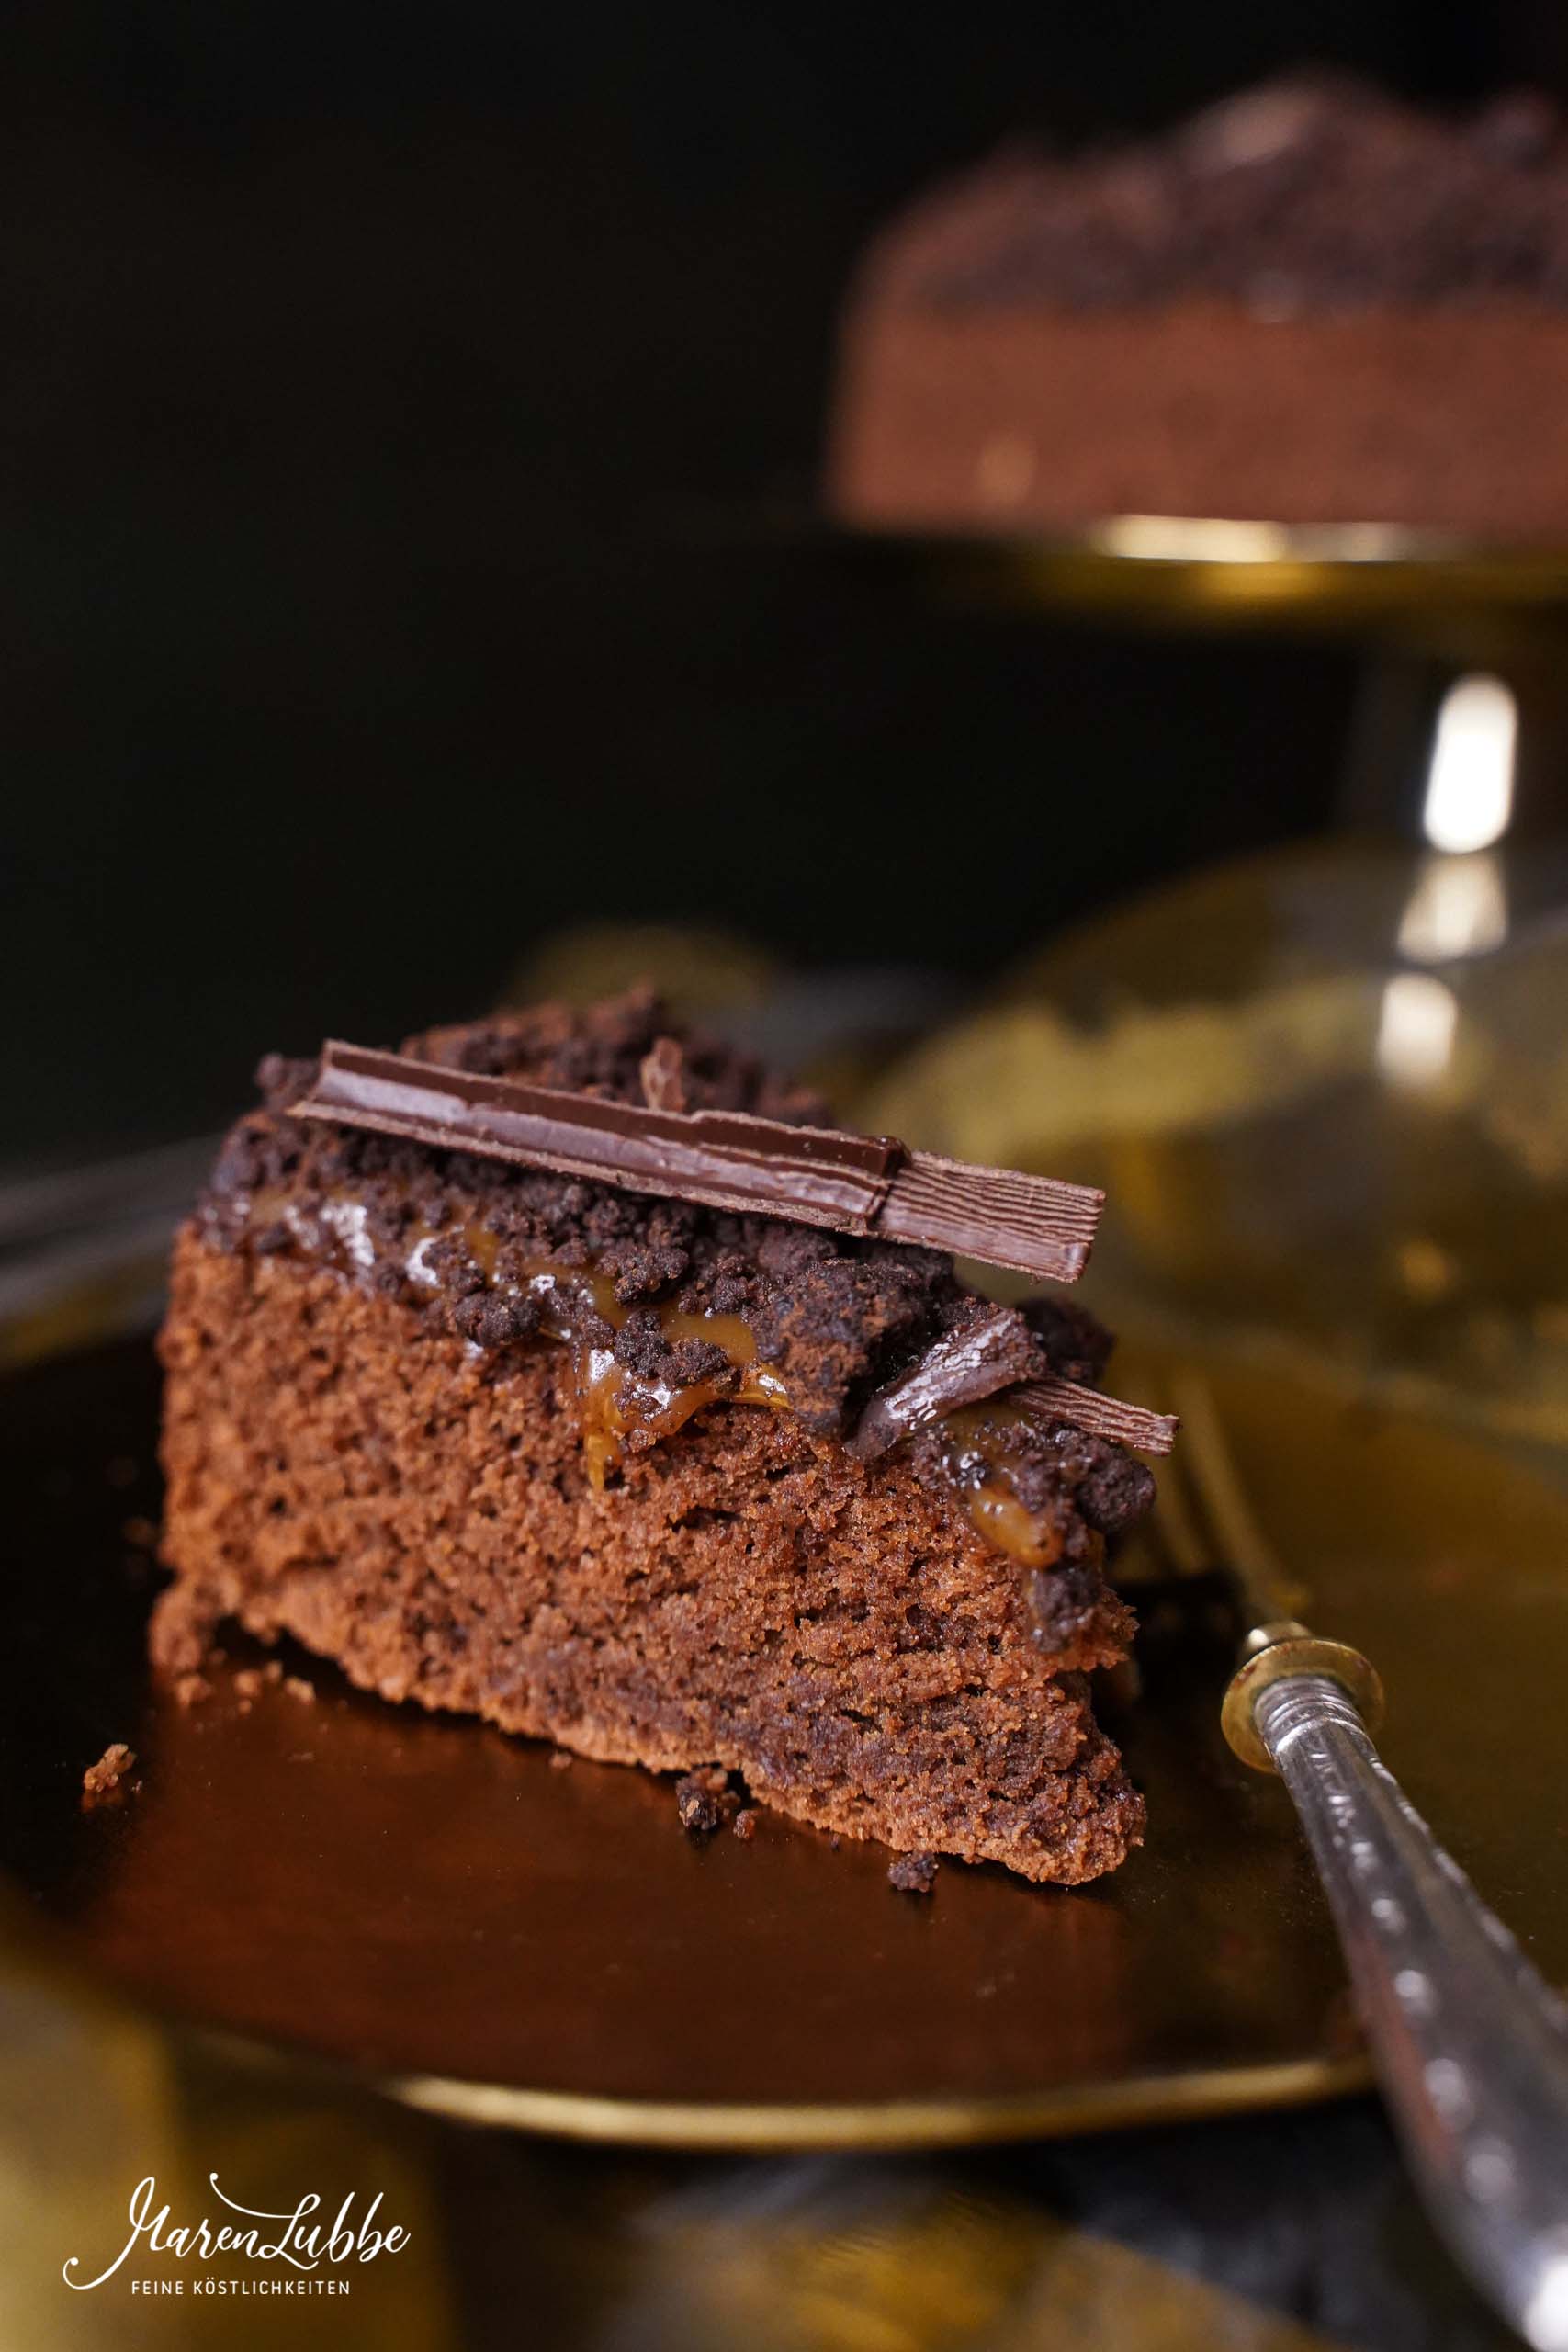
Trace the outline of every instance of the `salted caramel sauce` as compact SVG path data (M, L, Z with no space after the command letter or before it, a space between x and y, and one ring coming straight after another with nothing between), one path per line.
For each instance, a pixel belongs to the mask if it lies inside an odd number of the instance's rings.
M958 1492L970 1519L988 1543L1032 1569L1049 1567L1059 1556L1064 1544L1061 1531L1052 1520L1031 1510L1014 1490L1008 1430L1030 1420L1027 1412L998 1399L954 1409L939 1423L941 1451L946 1475Z
M650 1378L619 1363L612 1350L586 1338L579 1328L583 1306L617 1332L632 1309L616 1297L613 1277L592 1263L571 1266L543 1258L523 1260L513 1278L499 1277L500 1237L477 1223L436 1229L420 1221L408 1224L400 1235L401 1272L412 1284L429 1288L439 1280L426 1261L434 1244L456 1238L491 1288L503 1296L531 1295L540 1306L539 1332L569 1349L581 1419L584 1453L591 1482L599 1488L630 1452L641 1452L674 1433L705 1407L721 1400L781 1409L789 1404L782 1375L757 1358L755 1335L743 1318L733 1315L690 1313L671 1301L654 1306L662 1335L671 1345L691 1338L721 1349L738 1380L717 1377L680 1385ZM279 1188L265 1188L251 1196L246 1222L258 1227L282 1223L306 1256L335 1263L345 1272L369 1273L378 1260L365 1205L345 1195L321 1197L305 1211Z
M591 1261L572 1266L543 1257L525 1260L502 1277L500 1236L475 1222L436 1228L419 1219L402 1227L397 1246L402 1276L414 1287L434 1288L439 1278L426 1261L435 1244L457 1238L490 1286L502 1296L531 1295L540 1306L539 1333L570 1351L589 1480L599 1489L626 1459L673 1435L705 1408L720 1401L785 1410L791 1401L784 1376L757 1357L755 1334L741 1317L682 1311L673 1300L654 1306L662 1335L671 1344L693 1338L721 1349L736 1379L722 1376L678 1385L637 1374L581 1329L583 1307L617 1332L633 1310L615 1296L614 1278ZM998 1398L949 1412L937 1425L942 1468L970 1521L990 1545L1032 1569L1049 1567L1061 1553L1063 1534L1050 1519L1031 1510L1013 1490L1009 1430L1031 1417ZM306 1209L280 1188L267 1186L249 1196L246 1221L256 1231L282 1224L301 1255L353 1276L374 1272L380 1255L365 1204L347 1194L317 1196Z
M612 1278L592 1267L569 1268L544 1260L524 1261L525 1285L542 1304L541 1332L570 1348L582 1424L584 1450L591 1483L599 1487L629 1451L640 1452L673 1434L705 1407L720 1400L783 1408L788 1404L786 1385L777 1373L757 1361L755 1336L742 1318L729 1315L684 1313L671 1301L655 1307L662 1335L671 1344L693 1338L721 1349L739 1381L711 1379L677 1385L634 1373L619 1363L611 1350L584 1342L571 1328L570 1306L553 1317L550 1302L563 1294L589 1298L597 1315L618 1331L630 1310L616 1297Z

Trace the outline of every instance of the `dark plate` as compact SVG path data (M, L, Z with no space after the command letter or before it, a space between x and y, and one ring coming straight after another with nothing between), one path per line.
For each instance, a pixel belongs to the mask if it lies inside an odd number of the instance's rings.
M3 1564L12 1651L0 1781L0 1866L91 1968L177 2017L360 2069L400 2095L469 2115L581 2133L692 2144L914 2143L1066 2130L1321 2096L1363 2079L1329 1925L1279 1785L1242 1771L1220 1742L1215 1713L1228 1654L1218 1592L1195 1585L1179 1610L1156 1609L1144 1652L1145 1698L1117 1729L1151 1804L1150 1843L1112 1882L1074 1894L1033 1889L996 1870L946 1866L929 1902L892 1892L884 1850L830 1839L764 1814L754 1839L693 1844L677 1825L670 1781L581 1762L558 1770L546 1747L365 1698L296 1652L314 1701L273 1683L245 1701L238 1646L211 1702L186 1713L152 1693L141 1645L156 1576L143 1545L156 1508L154 1365L139 1338L14 1371L0 1388L0 1452L9 1502ZM1258 1498L1325 1561L1317 1611L1326 1632L1354 1629L1390 1669L1390 1758L1551 1972L1568 1976L1562 1873L1532 1826L1550 1794L1541 1740L1520 1751L1517 1724L1559 1704L1568 1577L1568 1505L1547 1483L1455 1441L1242 1377L1220 1396L1249 1476L1270 1427L1292 1432ZM135 1747L142 1787L117 1808L83 1814L82 1770L117 1739ZM1332 1481L1314 1467L1337 1444Z

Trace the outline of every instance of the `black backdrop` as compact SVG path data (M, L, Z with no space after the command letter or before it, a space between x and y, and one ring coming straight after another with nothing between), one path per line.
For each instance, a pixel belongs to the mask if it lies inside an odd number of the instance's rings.
M479 1007L541 931L600 913L727 921L797 958L900 957L979 976L1072 912L1217 851L1322 823L1345 719L1349 662L1329 650L1146 641L1003 615L931 613L898 571L856 560L810 521L836 301L867 229L911 189L1019 130L1077 141L1149 122L1301 57L1359 62L1407 90L1461 99L1519 77L1562 82L1561 13L1543 5L1436 9L1417 0L975 8L604 0L547 11L488 0L423 8L273 0L50 0L8 14L0 117L5 776L0 787L7 1151L96 1148L220 1115L263 1046L308 1046L328 1026L376 1038Z

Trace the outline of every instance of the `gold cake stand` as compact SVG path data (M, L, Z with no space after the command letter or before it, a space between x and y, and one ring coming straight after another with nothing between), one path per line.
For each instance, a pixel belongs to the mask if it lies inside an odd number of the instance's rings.
M1494 545L1383 524L1299 525L1257 520L1127 514L1091 522L1074 531L1017 538L868 533L852 543L984 597L1046 609L1110 610L1138 620L1190 621L1207 628L1230 621L1359 626L1371 616L1412 622L1421 616L1568 610L1568 548Z
M1517 802L1522 812L1568 817L1568 546L1491 543L1374 522L1308 526L1254 519L1124 514L1026 538L861 531L845 541L865 560L937 602L1118 622L1129 628L1205 633L1267 631L1353 641L1362 656L1337 803L1346 823L1410 831L1416 781L1430 753L1435 722L1447 688L1471 674L1501 680L1516 702Z

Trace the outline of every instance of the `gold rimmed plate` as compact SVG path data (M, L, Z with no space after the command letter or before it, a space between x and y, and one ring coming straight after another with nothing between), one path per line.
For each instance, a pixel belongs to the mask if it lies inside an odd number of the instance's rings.
M1149 1843L1115 1879L1070 1894L948 1864L929 1901L892 1891L884 1853L761 1815L755 1838L693 1843L678 1826L669 1781L577 1761L562 1770L539 1746L367 1698L297 1652L283 1680L253 1680L239 1645L206 1702L186 1713L152 1690L144 1665L157 1385L147 1339L136 1335L39 1359L3 1382L6 1611L13 1657L0 1781L0 1873L49 1924L52 1951L167 2018L348 2070L402 2098L468 2118L592 2137L691 2146L925 2145L1095 2128L1321 2098L1365 2081L1330 1926L1280 1789L1233 1762L1217 1730L1231 1633L1217 1577L1149 1594L1139 1700L1116 1710L1115 1727L1150 1804ZM1392 1686L1387 1753L1424 1810L1553 1976L1568 1979L1568 1900L1550 1827L1562 1763L1558 1697L1568 1654L1568 1497L1538 1472L1416 1422L1371 1418L1303 1378L1210 1367L1215 1396L1257 1510L1314 1580L1315 1620L1369 1647ZM80 1774L114 1740L134 1747L141 1787L115 1807L82 1812ZM1124 1364L1123 1386L1159 1376Z
M874 562L910 566L940 594L999 605L1105 611L1160 621L1190 621L1203 628L1235 621L1359 627L1382 618L1392 624L1457 615L1543 612L1568 605L1568 546L1497 543L1382 523L1309 525L1255 519L1125 514L1026 535L867 530L844 537Z

